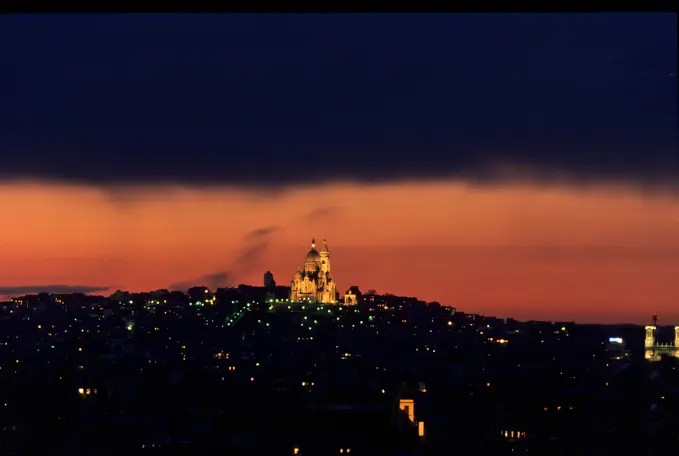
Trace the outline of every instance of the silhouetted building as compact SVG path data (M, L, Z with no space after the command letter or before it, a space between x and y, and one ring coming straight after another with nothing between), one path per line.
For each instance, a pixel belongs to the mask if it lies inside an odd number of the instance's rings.
M266 300L275 299L275 293L276 283L273 275L270 271L266 271L264 275L264 286L266 294L265 298Z
M214 304L215 299L213 294L207 287L203 286L197 286L189 289L188 291L189 301L193 304L199 304L197 305L206 304Z
M361 294L360 290L358 286L351 286L346 292L344 296L344 305L357 305L361 300Z

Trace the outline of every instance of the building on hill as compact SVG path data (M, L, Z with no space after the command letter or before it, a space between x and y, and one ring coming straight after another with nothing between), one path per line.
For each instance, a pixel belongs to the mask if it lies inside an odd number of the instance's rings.
M679 326L674 327L674 342L659 342L656 340L657 320L657 315L653 315L653 325L647 326L645 328L646 333L645 338L645 358L651 361L659 361L663 356L679 358Z
M290 300L294 302L306 302L337 303L337 293L336 284L330 272L330 253L325 239L319 253L316 249L315 239L312 239L311 248L306 257L303 270L298 269L291 283Z
M270 271L266 271L264 275L264 287L266 294L266 300L275 299L275 293L276 283L273 275Z
M360 303L361 297L361 293L358 286L351 286L346 292L344 296L344 305L356 305Z

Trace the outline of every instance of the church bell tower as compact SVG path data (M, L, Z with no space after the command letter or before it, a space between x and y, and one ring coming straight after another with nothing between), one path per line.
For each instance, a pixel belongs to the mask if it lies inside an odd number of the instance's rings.
M324 238L320 252L321 262L321 270L326 274L330 272L330 253L327 244L327 242Z

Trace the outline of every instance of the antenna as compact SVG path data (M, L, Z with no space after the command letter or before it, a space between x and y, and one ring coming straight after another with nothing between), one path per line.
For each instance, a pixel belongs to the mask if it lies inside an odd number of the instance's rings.
M657 314L654 313L652 318L653 320L653 325L656 326L657 326L657 322L658 318Z

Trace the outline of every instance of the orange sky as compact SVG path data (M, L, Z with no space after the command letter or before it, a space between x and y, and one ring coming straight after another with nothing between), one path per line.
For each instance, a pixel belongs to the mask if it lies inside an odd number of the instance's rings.
M230 189L189 190L180 188L136 189L116 196L95 188L26 183L0 185L4 221L0 230L0 286L33 286L53 284L106 286L137 291L169 287L172 283L196 280L213 272L230 271L233 283L261 284L264 271L270 268L279 284L286 284L303 261L312 236L328 238L334 275L342 292L351 285L413 296L457 306L458 310L525 319L571 319L584 322L646 322L655 311L665 323L679 324L679 198L668 194L643 195L627 188L591 188L579 191L566 187L537 188L526 185L479 187L444 181L437 183L403 183L369 187L341 184L266 194ZM247 233L260 228L273 228L268 236L246 238ZM243 252L258 245L259 250L245 259Z

